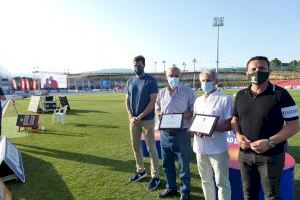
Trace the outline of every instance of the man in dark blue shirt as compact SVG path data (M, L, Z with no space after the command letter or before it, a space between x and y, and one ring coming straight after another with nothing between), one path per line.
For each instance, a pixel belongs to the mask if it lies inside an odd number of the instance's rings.
M2 123L2 105L0 105L0 135L1 137L2 127L2 125L1 127ZM6 100L5 95L4 97L4 93L1 87L0 88L0 100Z
M141 134L143 133L148 146L151 162L151 176L152 178L148 186L148 190L156 189L160 182L159 175L159 163L158 156L156 148L154 130L154 110L155 102L157 97L158 91L157 83L155 78L149 75L144 72L145 62L145 58L142 56L138 56L133 59L134 68L136 75L127 81L126 90L127 91L125 103L128 114L130 127L130 132L131 142L136 162L136 173L130 178L130 182L136 182L147 176L146 171L144 167L143 156L141 148Z

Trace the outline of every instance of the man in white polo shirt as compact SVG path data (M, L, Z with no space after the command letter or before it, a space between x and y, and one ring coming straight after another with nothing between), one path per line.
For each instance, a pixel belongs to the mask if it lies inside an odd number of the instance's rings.
M233 105L233 100L228 96L223 94L216 89L217 81L217 75L215 71L203 70L199 77L201 83L201 87L204 92L204 94L196 99L194 106L194 114L202 114L219 116L219 120L211 137L205 136L201 133L197 133L194 138L193 149L196 154L198 170L201 177L203 193L206 200L216 199L216 192L215 183L218 189L218 200L231 200L231 189L229 180L228 155L227 131L231 129L230 122L232 117Z

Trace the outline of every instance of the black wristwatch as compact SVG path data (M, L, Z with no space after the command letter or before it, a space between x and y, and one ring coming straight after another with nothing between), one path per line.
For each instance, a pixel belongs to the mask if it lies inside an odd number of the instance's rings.
M270 148L274 148L276 145L276 143L270 138L268 138L268 144Z

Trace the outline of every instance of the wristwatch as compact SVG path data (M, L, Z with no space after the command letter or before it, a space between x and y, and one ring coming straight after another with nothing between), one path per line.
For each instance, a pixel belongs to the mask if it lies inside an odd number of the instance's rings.
M276 145L276 143L270 138L268 138L268 144L270 148L274 148Z

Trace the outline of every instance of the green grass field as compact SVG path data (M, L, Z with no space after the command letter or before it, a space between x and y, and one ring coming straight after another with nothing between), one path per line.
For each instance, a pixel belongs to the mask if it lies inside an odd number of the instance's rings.
M72 95L68 97L71 108L67 115L65 125L56 124L52 126L51 121L52 114L40 114L41 120L39 124L45 126L45 131L40 131L37 133L31 133L17 132L17 127L14 126L16 113L15 115L9 107L3 123L4 134L8 136L22 153L26 177L26 183L12 181L7 184L9 190L13 193L14 199L29 200L39 200L46 199L57 200L80 199L84 200L113 199L157 199L158 192L165 188L166 180L161 172L162 183L158 190L149 192L146 188L149 180L149 176L144 182L132 184L128 182L129 178L135 169L135 163L130 143L128 127L128 120L124 105L124 94L94 94L92 95ZM296 199L300 199L300 135L298 134L289 141L289 148L290 152L296 159L296 166L295 177ZM200 179L197 170L195 158L191 161L192 193L192 199L203 199ZM20 113L28 113L27 108L29 103L29 99L17 101L17 108ZM295 98L298 108L300 104L300 91L296 91L291 94ZM146 166L149 173L149 159L145 158Z

